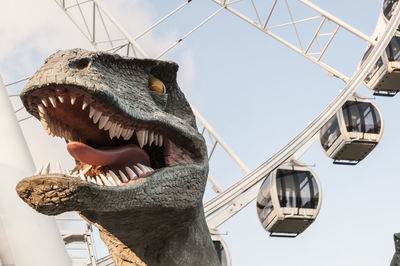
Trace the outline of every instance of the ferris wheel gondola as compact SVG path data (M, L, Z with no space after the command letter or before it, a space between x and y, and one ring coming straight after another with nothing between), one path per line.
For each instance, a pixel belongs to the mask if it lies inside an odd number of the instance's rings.
M221 266L231 266L231 260L229 250L227 245L219 233L217 229L211 229L210 227L211 238L213 242L215 248L217 252L218 257L221 263Z
M387 22L391 19L393 12L397 6L398 2L398 0L385 0L383 1L382 10L382 14L386 22Z
M399 27L384 51L379 58L372 69L364 80L365 85L374 91L374 95L383 96L395 96L399 90L400 92L400 27ZM378 20L375 31L373 35L376 41L380 38L393 14L398 4L398 0L384 0L382 7L381 14ZM361 61L360 67L362 67L365 60L370 54L374 46L370 44L367 48Z
M375 104L368 99L364 99L358 96L352 96L342 107L320 130L320 142L326 154L333 159L335 164L356 164L367 156L373 148L377 145L381 138L383 133L383 121L381 113Z
M384 96L392 96L396 95L399 90L400 92L400 32L398 31L387 46L385 51L378 60L372 69L364 80L366 86L375 91L373 95ZM365 60L372 50L373 46L371 45L367 49L361 62L361 66Z
M270 236L289 237L295 237L306 229L316 218L320 210L322 199L321 186L317 177L311 170L306 167L296 163L286 165L281 165L268 176L262 184L257 197L257 214L262 225L266 230L270 232Z

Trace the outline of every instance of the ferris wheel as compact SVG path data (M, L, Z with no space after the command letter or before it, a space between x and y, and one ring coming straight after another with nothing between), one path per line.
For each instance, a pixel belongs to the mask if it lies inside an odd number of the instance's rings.
M376 32L370 37L355 29L333 15L305 0L301 0L297 2L313 15L297 20L288 1L271 1L267 7L259 8L257 1L247 1L247 6L240 6L244 1L210 1L218 8L202 19L200 23L166 46L148 52L140 42L147 44L146 36L159 28L192 5L196 1L185 1L160 18L133 37L112 15L105 6L97 0L69 2L55 0L59 6L96 50L103 50L127 56L165 58L188 39L195 38L195 33L225 12L231 13L264 34L268 35L322 68L331 76L345 82L345 86L334 100L291 141L267 160L263 158L263 163L251 171L216 132L197 110L193 108L200 129L209 145L209 157L212 163L214 159L214 152L218 150L226 155L245 175L225 189L220 186L217 177L212 171L209 180L214 193L205 203L205 212L213 239L222 252L227 252L227 246L223 240L221 226L257 198L257 205L262 225L273 235L280 234L296 236L313 223L321 207L323 186L319 182L316 174L298 160L320 136L325 153L337 163L356 164L365 158L381 139L383 130L383 122L382 115L377 106L368 99L354 93L363 82L378 95L394 96L400 88L393 85L397 83L397 38L396 31L400 22L400 16L397 7L396 2L384 1ZM325 55L333 44L339 30L367 42L365 56L358 69L349 77L323 61ZM299 24L316 21L318 26L305 44ZM309 203L304 203L300 191L301 180L308 180L307 185L309 191L315 191ZM287 35L280 36L275 32L288 27L293 30L295 42L286 40ZM273 24L275 16L280 16L283 11L288 12L289 22L278 24ZM287 205L291 201L282 197L286 193L294 193L292 205L283 206L283 200ZM288 76L290 64L281 70ZM305 178L301 179L301 173L307 173ZM229 254L225 253L229 265ZM280 3L287 9L279 8ZM257 77L262 81L264 77Z

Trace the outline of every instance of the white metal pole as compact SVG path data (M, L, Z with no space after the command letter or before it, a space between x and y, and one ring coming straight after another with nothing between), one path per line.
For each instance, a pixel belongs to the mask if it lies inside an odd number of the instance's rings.
M25 177L32 175L35 169L33 161L13 109L3 82L0 75L0 133L1 131L0 144L1 149L0 156L0 170L1 174L0 178L1 182L0 189L0 257L4 265L9 264L19 266L50 266L55 265L62 266L71 265L72 263L67 253L62 239L54 218L42 215L36 212L32 209L18 197L15 188L19 180Z

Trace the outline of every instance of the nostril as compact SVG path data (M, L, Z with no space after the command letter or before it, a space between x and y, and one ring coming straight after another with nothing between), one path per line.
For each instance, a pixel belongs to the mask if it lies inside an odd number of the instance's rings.
M70 63L70 67L79 69L83 69L87 67L89 64L90 60L87 58L83 58L76 60Z

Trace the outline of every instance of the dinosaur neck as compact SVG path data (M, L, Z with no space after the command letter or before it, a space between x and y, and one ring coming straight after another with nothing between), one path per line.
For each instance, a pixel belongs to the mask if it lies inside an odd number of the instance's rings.
M110 253L117 265L149 265L153 266L162 265L220 265L214 246L211 240L207 225L204 216L202 204L199 207L187 210L166 209L154 210L146 210L127 212L123 214L117 213L97 213L82 212L82 215L100 228L101 237L108 247ZM115 225L116 220L120 221Z

